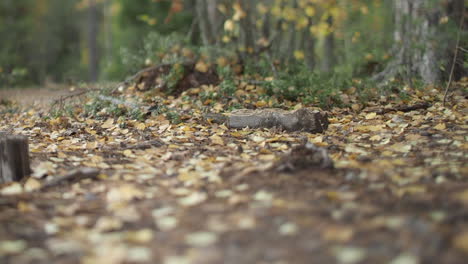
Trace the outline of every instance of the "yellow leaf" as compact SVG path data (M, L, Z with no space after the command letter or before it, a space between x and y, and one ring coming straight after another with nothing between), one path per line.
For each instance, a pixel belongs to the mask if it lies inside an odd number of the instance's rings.
M268 12L269 8L262 3L259 3L257 6L257 8L259 12L259 13L264 14L266 14Z
M255 103L256 107L264 107L268 104L264 101L258 101Z
M139 122L136 126L135 125L136 129L140 130L144 130L146 127L146 125L145 124L140 122L140 124Z
M135 156L132 151L133 150L126 149L128 150L124 150L123 153L124 156L132 158L132 157L136 157Z
M195 69L200 72L205 73L207 72L209 67L208 66L205 62L201 61L200 61L195 65Z
M464 232L456 235L453 240L453 244L455 247L456 248L465 252L466 253L468 253L468 232L466 231Z
M229 19L225 21L224 26L224 30L227 31L233 31L235 26L234 22L231 20Z
M377 114L374 112L370 113L365 116L365 119L370 120L370 119L374 119L375 118Z
M299 60L303 60L305 57L305 55L303 51L301 50L296 50L295 52L294 50L294 55L295 59Z
M441 131L446 129L446 125L443 123L441 123L437 125L434 127L434 129L439 130Z
M316 12L314 7L310 6L308 6L305 10L306 14L308 17L312 17L314 16Z

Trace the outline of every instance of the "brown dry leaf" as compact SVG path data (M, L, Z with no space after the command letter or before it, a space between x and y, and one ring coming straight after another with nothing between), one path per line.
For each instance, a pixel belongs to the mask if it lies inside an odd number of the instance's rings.
M0 194L3 195L17 195L22 193L23 192L23 188L20 183L16 182L13 183L8 185L7 186L0 189Z
M466 253L468 253L468 231L467 231L460 233L456 234L452 241L454 247Z
M352 238L354 234L354 230L351 228L347 227L335 226L331 226L333 227L328 227L323 230L322 234L322 238L328 241L333 241L340 242L344 243L349 241Z
M457 193L454 195L456 200L460 201L461 202L466 205L468 205L468 189L466 190L465 190L461 192Z
M41 182L36 179L31 177L25 182L24 186L24 190L27 192L29 192L37 190L41 187Z
M207 199L207 197L206 193L202 192L194 192L191 194L183 198L179 199L179 204L186 207L189 207L197 205L203 202Z
M101 232L105 232L118 230L122 228L123 224L121 220L117 218L113 217L103 216L98 219L94 227L95 230Z
M396 152L406 153L411 151L412 147L412 146L406 143L402 142L401 143L397 143L393 145L389 146L389 150L390 149Z
M225 145L223 139L218 135L214 135L210 137L212 143L218 145Z
M201 232L197 232L189 234L185 237L185 240L188 245L195 247L206 247L211 245L217 242L218 238L218 236L216 233L207 231L199 231Z
M107 201L112 203L115 202L126 202L130 201L134 199L143 198L144 196L144 192L140 189L130 184L126 184L116 187L115 187L109 190L107 194Z
M47 175L51 175L55 173L56 171L55 167L56 168L57 166L53 163L48 161L46 162L42 162L33 169L33 174L30 176L37 178L42 178Z
M195 69L200 72L205 73L208 71L209 67L209 65L203 61L198 61L195 66Z

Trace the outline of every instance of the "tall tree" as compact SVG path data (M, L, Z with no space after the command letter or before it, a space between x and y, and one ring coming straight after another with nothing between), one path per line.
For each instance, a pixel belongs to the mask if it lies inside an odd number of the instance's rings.
M98 16L99 12L97 4L95 0L91 0L89 4L88 11L88 39L89 61L89 81L94 82L98 80L99 59L98 48L98 38L99 20Z
M445 1L435 0L394 0L394 19L395 23L394 38L395 43L394 50L395 53L394 58L387 66L385 70L375 76L376 80L381 81L398 75L406 80L413 78L421 78L426 84L435 84L443 79L441 68L446 67L450 56L449 50L453 47L454 40L453 36L448 36L442 29L441 22L447 19L457 21L461 14L455 12L450 12L449 5L455 5L461 7L457 10L463 10L463 0L449 0Z

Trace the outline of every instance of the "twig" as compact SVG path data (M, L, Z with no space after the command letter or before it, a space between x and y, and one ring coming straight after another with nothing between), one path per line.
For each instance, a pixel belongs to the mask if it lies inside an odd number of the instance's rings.
M453 58L452 65L449 77L449 80L446 87L443 99L443 106L447 105L446 104L446 101L449 90L452 83L454 71L458 54L458 49L460 42L461 30L462 32L465 16L464 12L460 21L459 29L457 35L457 39L454 54Z
M421 102L423 103L419 103L412 105L402 105L391 108L378 109L374 111L370 111L370 112L374 112L378 114L385 114L391 112L408 112L416 110L425 109L429 108L432 105L426 102Z
M64 101L77 96L80 96L89 92L95 91L99 89L86 89L84 90L78 91L78 92L63 96L62 96L58 99L57 99L52 103L52 107L59 103L61 104L62 106Z
M49 181L44 183L40 189L38 190L43 190L48 188L57 186L63 182L68 181L75 181L84 179L88 178L92 178L96 177L99 173L100 172L98 169L92 168L81 168L72 171L64 175L56 177Z

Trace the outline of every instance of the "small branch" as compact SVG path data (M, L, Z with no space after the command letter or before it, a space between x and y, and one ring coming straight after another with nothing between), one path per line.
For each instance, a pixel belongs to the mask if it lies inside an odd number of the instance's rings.
M374 111L370 111L370 112L374 112L378 114L385 114L391 112L408 112L416 110L425 109L429 108L432 105L426 102L422 102L424 103L419 103L412 105L402 105L391 108L378 109Z
M51 108L58 104L63 105L64 101L65 101L74 97L80 96L90 92L98 90L99 89L93 88L95 89L87 89L76 92L68 95L62 96L58 99L52 102Z
M457 58L458 54L458 48L460 43L460 39L461 33L463 27L465 16L464 12L460 21L459 29L457 35L457 39L454 54L453 58L452 65L449 77L449 81L448 82L444 93L443 102L443 106L445 106L448 93L451 86L453 80L453 76Z
M81 168L72 171L64 175L60 176L58 176L49 181L45 182L39 190L43 190L49 188L57 186L64 182L69 181L76 181L88 178L92 178L96 177L99 173L100 172L98 169L92 168Z

